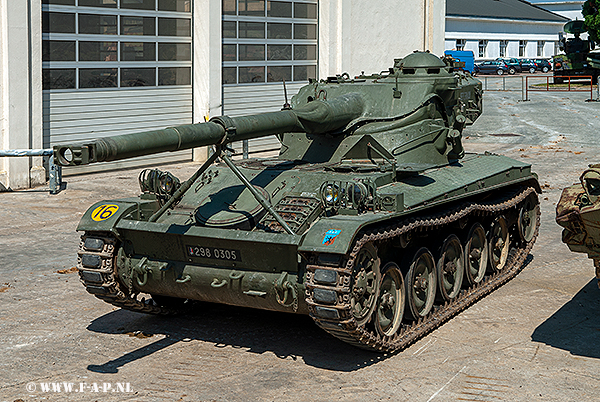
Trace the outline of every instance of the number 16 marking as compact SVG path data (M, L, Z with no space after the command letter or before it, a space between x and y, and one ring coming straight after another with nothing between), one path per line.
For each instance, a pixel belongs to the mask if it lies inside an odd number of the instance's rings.
M91 216L92 220L97 221L102 221L107 219L111 217L114 213L118 211L119 207L118 205L110 204L102 204L96 208L92 211Z

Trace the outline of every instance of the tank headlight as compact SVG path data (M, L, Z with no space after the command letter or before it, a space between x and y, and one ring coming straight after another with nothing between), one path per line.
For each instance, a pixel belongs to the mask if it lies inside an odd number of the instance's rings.
M174 182L173 177L169 174L164 174L160 179L160 184L162 191L170 195L172 191L174 186Z
M355 207L359 207L363 206L366 200L368 193L366 186L362 183L354 183L349 186L348 191L349 195L351 198L352 203Z
M164 172L157 169L146 169L141 171L139 178L140 190L145 193L152 193L158 195L160 199L165 199L169 196L173 195L180 186L180 180L169 172Z
M338 200L339 194L339 190L338 186L332 184L328 184L324 187L323 194L323 200L324 200L326 204L331 206L335 204Z

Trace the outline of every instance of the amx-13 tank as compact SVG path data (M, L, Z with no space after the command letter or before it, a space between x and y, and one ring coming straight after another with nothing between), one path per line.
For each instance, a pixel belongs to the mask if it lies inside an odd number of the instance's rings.
M572 252L587 253L589 258L593 259L599 288L600 286L600 164L593 164L580 175L580 182L564 189L556 208L556 222L563 227L562 240Z
M517 275L537 235L539 222L538 182L529 165L495 154L466 154L461 143L462 129L480 116L482 97L481 83L426 52L416 52L398 60L384 73L349 78L347 74L309 83L281 111L241 117L214 117L208 122L94 140L82 144L54 146L55 159L62 165L78 165L196 147L214 146L214 152L193 176L182 182L166 171L146 170L140 174L140 197L98 201L85 213L77 229L83 233L78 254L79 274L88 292L113 305L140 312L168 314L190 305L193 300L310 315L318 326L343 341L367 349L388 352L401 350ZM282 146L278 158L232 161L228 144L237 141L277 134Z

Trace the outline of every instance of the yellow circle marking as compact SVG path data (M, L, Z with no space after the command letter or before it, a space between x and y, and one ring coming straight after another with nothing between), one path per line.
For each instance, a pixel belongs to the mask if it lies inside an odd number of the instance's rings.
M99 222L107 219L111 217L114 213L118 211L119 206L114 204L102 204L96 208L92 211L91 216L92 220Z

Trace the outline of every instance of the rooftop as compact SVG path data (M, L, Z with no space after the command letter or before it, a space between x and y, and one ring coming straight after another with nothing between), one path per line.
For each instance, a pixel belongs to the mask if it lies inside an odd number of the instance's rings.
M522 0L446 0L446 16L479 18L483 18L538 21L565 22L570 20L567 18Z

